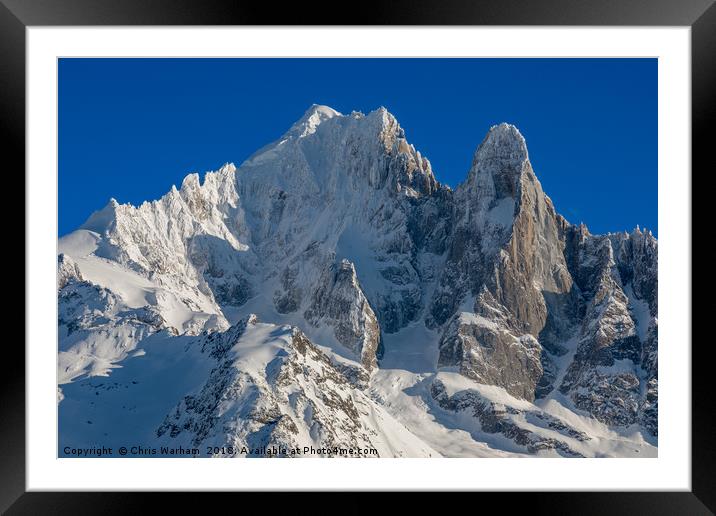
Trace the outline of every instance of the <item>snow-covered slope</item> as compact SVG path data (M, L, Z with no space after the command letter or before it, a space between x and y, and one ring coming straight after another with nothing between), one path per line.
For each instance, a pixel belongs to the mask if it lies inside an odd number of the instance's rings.
M428 160L406 141L404 130L386 109L346 115L316 104L278 140L259 150L238 168L230 164L201 178L192 173L162 198L137 207L111 200L78 230L60 239L58 260L60 444L118 442L130 434L139 443L223 448L213 455L262 455L239 450L337 446L376 450L379 456L502 456L506 455L645 456L656 453L657 415L657 240L647 231L597 236L559 216L532 169L524 138L513 125L493 126L476 152L467 180L454 190L437 183Z
M341 455L336 449L346 449L370 457L403 456L439 456L436 452L409 431L362 391L352 387L347 375L296 328L258 322L256 316L251 316L222 333L215 332L197 337L176 337L164 331L149 337L109 378L95 377L65 386L60 419L60 440L68 442L99 443L112 448L115 456L122 445L131 442L159 448L199 450L186 456L243 456L290 455L290 450L298 450L301 456ZM311 453L310 448L329 451Z

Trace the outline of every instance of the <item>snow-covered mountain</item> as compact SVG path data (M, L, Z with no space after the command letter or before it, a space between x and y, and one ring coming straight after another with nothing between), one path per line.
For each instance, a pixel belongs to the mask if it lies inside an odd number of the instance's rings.
M375 450L364 456L655 456L658 412L657 240L647 230L595 236L559 216L532 169L524 138L513 125L494 125L477 149L466 180L454 190L436 181L429 161L406 140L404 130L386 109L346 115L316 104L279 139L256 152L238 168L230 163L202 178L192 173L163 197L137 207L112 200L79 229L59 239L58 270L59 328L58 385L60 456L65 447L140 445L194 448L200 455L261 456L297 448Z

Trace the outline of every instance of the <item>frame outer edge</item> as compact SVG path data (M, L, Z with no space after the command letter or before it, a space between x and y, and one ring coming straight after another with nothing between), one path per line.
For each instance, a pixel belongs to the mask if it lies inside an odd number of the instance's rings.
M712 219L713 189L707 187L706 178L713 176L714 166L713 138L711 134L716 124L716 2L712 4L691 26L692 109L692 277L699 270L699 281L706 280L697 290L705 293L704 299L699 300L692 285L692 475L691 482L692 492L712 511L716 512L716 421L714 417L713 368L716 359L707 324L713 316L713 300L707 297L716 287L713 273L708 272L712 267L712 252L695 253L693 247L698 235L707 238L711 232ZM697 320L704 335L693 326ZM698 181L702 188L693 188Z
M18 2L4 0L0 5L0 61L2 68L0 99L0 135L6 141L17 170L24 170L25 110L25 24L56 25L71 22L80 25L102 24L113 25L119 20L115 17L71 10L59 13L50 9L48 3L28 0L24 6ZM707 130L714 125L716 78L716 4L712 1L691 1L688 6L692 15L696 4L707 4L706 9L700 11L692 26L692 133L693 172L704 169L710 154ZM4 381L4 389L0 390L0 405L3 409L3 422L0 435L3 442L19 444L3 455L0 465L0 512L4 512L25 490L24 377L25 359L24 350L15 350L18 367L11 369ZM713 443L716 427L709 417L713 404L709 390L697 388L699 380L705 388L709 374L705 367L716 362L705 360L707 351L699 349L699 360L694 360L693 425L693 469L692 486L694 495L708 508L716 508L715 480L716 448ZM146 13L150 20L156 17L156 11L143 13L137 4L129 4L130 18L140 18ZM569 24L573 13L565 16L552 15L561 19L557 24ZM182 23L175 17L169 16L164 23ZM178 0L191 12L190 2ZM489 15L484 21L488 24L497 22ZM694 303L694 310L704 311L698 304ZM673 24L683 24L682 16ZM14 4L13 10L7 7L7 3ZM23 502L28 503L26 495L21 497ZM75 7L84 2L73 2ZM128 22L126 13L121 18ZM694 267L698 259L694 254ZM394 16L386 13L388 20Z
M14 192L22 191L25 198L25 39L25 24L5 5L0 3L0 140L4 143L3 159L10 161L6 167L8 183L13 182ZM25 337L20 344L19 338L6 338L2 344L7 355L2 359L12 366L4 368L0 396L0 408L2 415L0 423L0 513L25 491L26 482L25 445ZM27 272L25 265L25 246L23 245L22 267L24 280ZM23 235L14 237L25 242L25 212L23 208ZM23 284L23 309L27 311L25 291ZM19 276L7 278L20 282ZM24 323L21 331L24 336Z
M343 25L396 25L400 26L421 25L530 25L600 25L623 26L675 25L690 26L709 6L714 0L441 0L363 0L359 9L350 5L347 18L335 11L334 2L313 2L310 8L303 3L287 3L277 10L272 3L220 0L75 0L2 0L25 25L76 25L80 26L101 25Z

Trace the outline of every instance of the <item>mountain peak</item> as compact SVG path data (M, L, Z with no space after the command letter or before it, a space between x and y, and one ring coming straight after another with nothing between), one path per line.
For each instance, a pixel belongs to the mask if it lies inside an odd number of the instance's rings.
M198 173L191 173L184 177L181 185L180 190L185 191L200 188L200 178Z
M80 228L100 233L104 233L114 222L117 216L117 210L120 205L113 196L103 208L92 213L90 216Z
M390 126L398 126L399 124L396 117L384 106L380 106L380 107L368 113L368 118L372 119L377 121L379 125L383 127Z
M287 133L287 136L296 136L300 138L314 133L319 125L324 121L336 117L344 116L329 106L316 104L312 104L298 121L294 123Z
M476 152L475 159L497 159L523 162L528 159L528 153L525 139L516 126L504 122L491 127L483 141L478 148Z
M487 134L475 152L471 169L468 175L467 184L468 189L477 189L482 197L492 199L507 197L517 198L521 177L529 158L525 139L515 126L507 123L502 123L491 127Z

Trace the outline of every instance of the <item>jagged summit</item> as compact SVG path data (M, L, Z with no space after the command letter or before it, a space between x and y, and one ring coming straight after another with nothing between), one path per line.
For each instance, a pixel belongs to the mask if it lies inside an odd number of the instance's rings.
M382 129L386 127L399 126L396 118L386 107L382 106L366 114L354 110L349 116L344 115L331 107L325 105L313 104L306 111L303 116L295 122L280 140L281 141L287 138L303 138L315 133L319 126L326 121L335 118L339 118L350 119L358 121L366 127L375 127ZM400 136L404 137L404 133Z
M199 173L191 173L183 178L179 191L186 192L204 188L208 188L215 186L224 185L235 180L236 166L232 163L225 163L218 171L209 171L204 173L204 181L202 182Z

